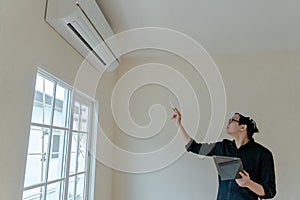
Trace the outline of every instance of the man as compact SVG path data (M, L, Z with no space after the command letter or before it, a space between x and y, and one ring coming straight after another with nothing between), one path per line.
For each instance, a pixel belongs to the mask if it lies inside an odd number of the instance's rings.
M172 118L176 120L181 131L182 135L186 142L186 147L187 151L202 155L213 156L213 155L224 156L238 157L242 160L244 171L240 172L241 178L233 180L226 180L222 181L219 176L219 184L217 200L256 200L260 198L265 199L273 198L276 193L275 175L274 168L274 163L272 153L266 148L255 142L252 136L255 133L259 131L254 120L237 113L229 120L226 128L226 132L235 139L232 141L226 139L222 141L210 144L206 143L198 143L193 139L191 138L182 125L181 120L181 114L177 108L173 108L174 114Z

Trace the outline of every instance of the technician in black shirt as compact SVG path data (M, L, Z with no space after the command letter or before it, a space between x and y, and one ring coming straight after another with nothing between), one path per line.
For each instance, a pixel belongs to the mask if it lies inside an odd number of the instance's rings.
M182 125L181 120L181 114L177 108L173 108L174 114L172 118L176 120L181 130L182 135L187 143L186 146L187 151L202 155L213 156L213 155L237 157L241 158L244 169L240 174L242 178L233 180L228 180L222 181L219 176L219 184L217 200L256 200L260 198L265 199L269 199L274 197L276 193L275 175L274 168L274 163L272 153L266 148L255 142L252 136L258 131L255 121L236 112L233 117L229 120L225 131L235 139L232 141L226 139L222 141L210 144L206 143L198 143L193 139L191 138Z

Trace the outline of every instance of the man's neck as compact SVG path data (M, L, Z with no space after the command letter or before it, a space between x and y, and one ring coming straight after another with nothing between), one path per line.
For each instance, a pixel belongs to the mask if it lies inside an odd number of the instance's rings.
M250 140L247 136L245 137L239 137L235 138L235 143L238 150L242 145L244 145L250 141Z

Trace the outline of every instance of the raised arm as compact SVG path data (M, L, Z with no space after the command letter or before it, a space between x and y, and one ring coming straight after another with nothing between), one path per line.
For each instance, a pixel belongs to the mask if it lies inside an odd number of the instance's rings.
M180 111L176 108L172 108L173 112L174 110L174 115L173 113L172 119L176 120L177 123L181 131L181 133L187 145L191 140L192 139L183 126L181 122L181 115Z
M183 126L181 122L181 115L180 111L176 108L173 108L174 113L172 117L172 119L176 120L177 123L181 131L180 132L184 139L186 144L185 147L188 152L192 152L193 153L207 156L211 156L216 155L217 146L220 148L218 149L222 149L220 145L216 145L216 143L209 143L211 144L205 143L197 143L187 132Z

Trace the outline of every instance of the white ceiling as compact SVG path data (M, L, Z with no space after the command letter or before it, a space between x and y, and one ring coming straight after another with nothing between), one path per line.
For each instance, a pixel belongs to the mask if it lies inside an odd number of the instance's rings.
M127 30L133 28L151 26L168 28L176 30L186 34L198 41L210 54L237 54L269 52L296 51L300 50L300 0L185 0L187 1L179 0L97 0L104 14L115 33Z

